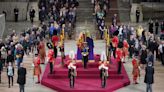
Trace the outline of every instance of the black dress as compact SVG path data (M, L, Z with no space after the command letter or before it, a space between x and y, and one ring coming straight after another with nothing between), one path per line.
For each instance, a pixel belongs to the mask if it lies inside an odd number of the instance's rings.
M147 66L145 70L146 73L145 76L144 82L148 84L153 84L154 82L154 68L149 66Z
M26 68L20 67L18 70L18 77L17 82L19 85L23 85L26 84Z

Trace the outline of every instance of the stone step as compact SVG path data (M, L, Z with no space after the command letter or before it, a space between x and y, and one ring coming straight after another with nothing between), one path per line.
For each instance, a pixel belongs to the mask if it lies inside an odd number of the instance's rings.
M76 22L85 22L86 20L90 22L94 22L94 20L92 19L80 19Z
M76 10L78 11L79 10L83 11L84 10L93 11L93 8L91 7L80 7Z
M81 17L79 18L85 18L85 17L89 18L93 18L92 13L86 13L88 14L82 13L78 13L77 16L77 18Z
M76 31L76 37L78 37L80 33L80 32L85 31L87 31L85 30L92 32L90 33L95 34L95 32L94 32L96 27L95 26L95 17L93 15L92 16L94 7L91 3L91 0L78 0L79 2L79 7L77 9L77 20L75 29Z
M91 3L91 0L78 0L79 4L81 2L86 2L89 3L87 2Z

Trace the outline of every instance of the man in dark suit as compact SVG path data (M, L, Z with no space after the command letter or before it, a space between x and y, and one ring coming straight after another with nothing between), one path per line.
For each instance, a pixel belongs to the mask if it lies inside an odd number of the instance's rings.
M31 23L33 23L35 15L35 11L32 6L29 13Z
M18 76L17 83L19 84L20 92L26 92L24 90L24 86L26 83L26 68L23 67L23 63L21 63L21 65L18 69Z
M136 21L138 24L140 16L140 12L139 7L137 7L136 12Z
M15 22L19 22L18 21L19 9L16 7L14 9L15 21Z
M146 69L145 67L145 72L146 72L144 81L147 85L146 92L152 92L152 85L154 82L154 68L152 64L152 62L148 62Z
M41 23L46 19L46 15L47 13L45 7L41 7L43 8L39 11L39 19Z

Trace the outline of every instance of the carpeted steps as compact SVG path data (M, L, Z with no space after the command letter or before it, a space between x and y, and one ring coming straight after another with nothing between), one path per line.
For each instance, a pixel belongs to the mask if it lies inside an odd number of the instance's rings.
M126 81L122 82L124 81L109 79L107 81L107 85L110 85L105 88L101 88L100 83L101 85L101 81L100 79L94 80L96 79L81 79L75 80L75 86L74 88L70 88L69 85L69 79L64 79L54 80L50 80L48 79L44 81L44 84L49 87L56 90L58 92L112 92L117 89L125 86L129 84L127 84L123 83L125 82L129 82L125 80ZM51 83L49 82L47 81L51 81ZM56 86L53 86L54 85Z
M100 79L100 74L80 74L78 75L77 75L76 79ZM53 79L63 79L68 78L68 74L54 74L52 75L48 75L48 78ZM114 74L110 74L108 78L113 79L123 79L123 75L119 74L121 75Z
M77 66L77 77L75 78L80 79L88 79L86 78L91 79L99 79L100 77L100 71L98 69L97 65L95 64L96 65L95 68L89 68L85 69L81 67L79 69ZM48 78L52 78L53 79L54 78L55 79L59 78L58 79L68 78L68 69L60 69L56 68L55 70L54 68L54 74L50 74L49 73ZM112 79L122 79L124 76L121 74L119 75L117 74L117 70L115 69L113 69L109 67L108 74L109 72L109 78ZM93 65L92 67L94 67Z
M75 80L75 86L74 88L70 88L69 84L68 71L68 70L65 66L64 68L59 66L61 60L60 57L58 57L56 63L53 74L49 74L49 65L47 65L41 82L43 86L44 85L57 91L58 92L112 92L120 88L130 84L130 81L126 72L123 66L122 69L122 74L117 74L117 63L115 60L111 62L113 63L109 65L109 71L108 69L109 76L107 80L107 84L106 88L101 88L101 84L100 73L98 69L98 63L97 61L93 62L90 62L87 69L84 69L82 63L80 62L77 63L77 76ZM94 56L98 56L100 55L96 55Z

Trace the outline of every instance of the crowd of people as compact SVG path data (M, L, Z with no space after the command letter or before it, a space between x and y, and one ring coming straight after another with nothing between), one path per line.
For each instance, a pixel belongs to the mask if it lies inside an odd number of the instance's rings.
M65 29L65 32L67 32L70 39L71 39L73 31L72 31L75 26L76 18L76 11L79 4L77 0L49 0L48 2L44 0L40 0L39 7L40 11L39 9L39 19L41 22L41 23L46 20L48 20L48 23L50 27L50 31L51 31L50 35L52 38L52 35L56 35L60 33L60 30ZM54 32L55 31L57 32Z
M140 72L141 71L145 69L145 79L144 81L147 85L147 92L152 92L152 85L154 82L154 76L153 78L154 72L154 64L156 60L161 61L161 64L164 65L163 63L164 47L164 42L163 25L163 21L159 23L157 19L154 23L151 19L148 23L148 30L144 29L140 24L136 29L128 25L113 25L112 23L111 27L103 31L105 32L104 37L108 46L108 50L110 57L113 56L118 62L118 74L122 73L121 72L121 68L122 64L120 63L125 63L130 60L126 57L132 58L132 62L133 68L132 72L133 76L133 80L134 84L138 84L137 79L138 77L143 76Z

